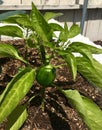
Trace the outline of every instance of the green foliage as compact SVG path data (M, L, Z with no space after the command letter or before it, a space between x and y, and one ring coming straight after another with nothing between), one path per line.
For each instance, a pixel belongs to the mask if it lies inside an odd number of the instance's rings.
M12 112L8 117L8 122L6 126L6 130L16 130L20 129L20 128L24 122L27 118L27 116L28 116L26 107L22 105L18 105Z
M75 42L71 44L70 44L67 50L67 51L80 53L82 55L91 61L92 61L92 53L90 49L90 47L89 49L87 45L84 45L84 43L80 43L79 41L79 43Z
M80 42L76 42L70 43L69 38L72 38L80 33L80 28L77 24L73 24L70 29L65 21L64 27L63 27L56 23L51 23L47 22L52 18L59 17L62 13L56 13L48 12L43 16L32 2L32 9L30 14L19 14L11 16L2 21L5 22L9 25L5 25L0 28L0 35L4 35L9 36L23 38L25 42L24 46L26 51L25 57L21 56L16 48L9 44L4 43L0 43L0 57L5 57L14 58L21 61L25 64L25 68L20 70L12 79L6 87L4 91L0 96L0 123L6 118L8 118L8 123L6 129L19 129L26 119L27 117L26 105L22 106L19 106L19 102L23 99L33 85L34 79L36 74L36 81L42 85L41 90L40 96L44 97L45 90L45 86L57 86L54 84L54 80L56 77L56 71L57 66L52 65L52 61L54 57L62 57L62 64L59 66L63 66L63 61L68 67L71 72L74 81L76 80L77 72L81 73L86 79L96 87L102 88L102 65L94 59L92 54L102 54L102 49L97 48ZM102 112L95 103L94 103L89 99L85 97L80 95L76 90L61 90L61 88L57 87L67 98L73 107L77 110L81 117L89 128L91 130L102 130L101 124L102 120ZM37 68L33 69L35 67L29 63L27 56L28 48L35 48L38 50L41 61L41 66ZM55 36L55 31L59 31L59 36ZM77 57L73 54L77 53L81 55L80 57ZM42 98L42 103L44 101ZM35 97L35 95L32 96Z
M10 45L11 44L4 43L2 44L1 42L0 47L0 57L8 57L17 59L23 61L25 63L27 63L27 61L23 59L24 58L20 56L17 50L14 46Z
M55 31L63 31L63 27L59 25L56 23L51 23L49 24L52 30Z
M25 14L26 12L27 11L18 10L17 11L13 11L5 12L0 14L0 21L6 19L8 18L6 17L10 17L12 15Z
M101 64L95 60L93 58L92 64L87 58L83 57L77 57L77 63L78 71L91 83L96 87L99 87L102 91L102 70L101 67L102 69L102 64Z
M17 15L14 15L9 17L5 19L4 18L4 23L9 23L18 24L20 27L24 28L28 28L32 29L32 26L30 20L29 15L25 14L21 14Z
M64 26L64 28L61 32L59 38L59 40L64 42L67 41L69 32L68 30L67 23L65 23Z
M39 35L43 41L49 41L50 40L52 36L52 32L50 27L44 18L41 14L37 9L35 5L33 3L32 5L31 20L32 25L34 29L37 33L38 35L39 33Z
M47 21L53 18L55 18L64 14L60 13L56 13L52 12L46 12L44 15L45 20Z
M7 25L5 26L1 26L0 29L0 35L4 35L8 36L17 37L23 38L23 32L19 27L11 25Z
M71 71L73 78L74 82L75 81L77 74L77 66L76 59L72 53L68 53L67 55L63 56L63 57L65 60L68 66Z
M65 95L70 103L79 113L79 114L86 124L88 126L89 130L101 130L102 128L101 121L102 123L102 112L101 110L93 101L86 97L79 94L80 93L76 90L63 90L64 95Z
M78 25L74 24L72 25L70 29L69 30L66 22L64 25L64 27L63 32L62 30L59 37L60 41L66 42L68 39L69 38L71 38L75 36L80 33L80 27Z
M15 76L7 86L6 88L0 97L0 122L2 122L5 118L6 117L13 111L21 100L27 93L30 89L33 83L35 76L35 71L33 69L29 68L26 68L23 70Z

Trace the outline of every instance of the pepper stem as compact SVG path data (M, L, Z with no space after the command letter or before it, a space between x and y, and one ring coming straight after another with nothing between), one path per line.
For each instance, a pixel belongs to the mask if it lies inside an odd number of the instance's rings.
M41 103L41 107L44 111L44 106L45 94L45 87L42 87L41 90L41 95L42 99Z
M42 62L44 64L46 64L46 58L45 56L46 52L45 54L45 49L43 45L41 43L40 45L40 49Z

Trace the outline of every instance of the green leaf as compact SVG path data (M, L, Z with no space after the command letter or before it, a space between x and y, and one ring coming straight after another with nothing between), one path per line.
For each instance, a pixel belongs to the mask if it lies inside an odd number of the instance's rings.
M3 13L0 14L0 21L1 21L8 18L9 17L13 15L20 14L25 14L27 12L22 10L21 10L18 10L14 11L10 11Z
M66 42L68 39L68 38L72 38L79 34L80 32L80 27L77 25L75 24L74 23L68 31L68 27L66 21L64 25L64 30L62 31L61 32L59 37L60 41Z
M102 64L98 62L98 61L94 59L93 65L96 70L100 73L101 73L102 69Z
M77 71L77 67L76 58L72 53L71 54L69 50L69 52L65 50L60 49L62 50L58 49L56 50L59 55L61 55L67 64L72 74L73 78L74 81L76 79Z
M92 61L94 62L91 62L87 59L84 57L78 57L76 58L77 62L77 66L78 72L82 74L83 76L84 77L92 84L96 87L98 87L102 89L102 65L98 62L94 60Z
M60 32L59 39L61 42L66 42L68 39L68 35L69 33L67 23L65 21L64 25L64 29Z
M102 123L101 125L102 121L102 112L100 108L90 99L86 98L88 97L82 96L81 96L77 90L63 90L64 95L65 95L70 103L78 112L80 116L88 127L89 129L90 130L102 130Z
M27 63L18 53L17 49L12 45L4 43L0 43L0 57L7 57L14 58L20 60L25 63Z
M50 39L51 41L52 35L52 31L49 25L46 21L43 16L33 3L32 4L31 18L32 24L34 29L37 33L42 39L43 41L47 41L47 43Z
M32 87L35 76L35 71L33 69L29 68L26 68L23 70L14 77L7 86L2 94L1 93L0 100L0 123L15 109L19 102L20 102L30 89Z
M17 24L21 26L22 27L26 27L28 29L33 29L30 19L28 15L22 15L21 17L17 18L16 19Z
M53 18L55 18L63 15L63 13L58 13L50 12L46 12L44 15L45 20L47 21Z
M32 27L30 19L28 14L18 14L20 15L15 15L8 18L3 21L5 22L10 23L14 23L17 24L22 27L31 28L32 30Z
M54 42L44 42L43 45L50 48L51 49L55 49L56 45L56 43Z
M4 35L8 36L17 37L23 38L23 32L19 27L12 25L4 25L6 26L1 26L0 29L0 35Z
M63 29L64 28L56 23L49 23L49 24L51 28L52 29L54 30L52 31L62 31Z
M64 25L64 30L62 30L59 37L60 41L65 42L69 39L67 38L72 38L79 34L80 32L80 27L77 25L75 24L74 23L68 31L68 27L66 21Z
M63 56L63 57L68 65L69 68L72 74L74 82L75 81L77 73L77 68L76 59L73 54L69 53L66 53L68 54Z
M90 60L91 61L93 61L91 49L90 51L90 48L87 47L90 47L84 44L85 43L78 42L74 42L70 44L66 50L66 51L70 52L68 51L73 52L78 52L79 53Z
M73 24L70 29L68 34L68 38L72 38L79 34L80 32L81 31L79 26L75 24Z
M84 49L84 48L92 53L91 54L102 54L102 49L95 47L91 45L89 45L84 43L81 43L81 42L73 42L72 44L70 44L70 46L68 48L69 50L73 52L78 52L77 50L79 49L79 50ZM80 51L79 52L80 52Z
M78 110L78 112L82 113L81 112L82 110L83 114L86 114L86 110L82 108L84 107L83 101L78 91L76 90L63 90L63 93L67 98L69 102L70 104L71 102L71 104L74 108Z
M27 112L26 107L22 105L20 105L16 107L8 117L7 120L8 118L7 126L6 124L6 129L4 130L16 130L20 129L20 128L23 124L25 120L26 120L28 115Z
M2 21L2 23L11 24L18 24L16 21L16 19L21 17L21 15L15 15L8 17Z
M91 100L86 97L83 96L82 98L85 104L85 108L87 109L87 114L88 112L87 116L89 117L84 116L87 118L85 118L85 122L90 129L93 130L101 130L102 128L101 121L102 123L102 110L97 106L99 105L97 105Z

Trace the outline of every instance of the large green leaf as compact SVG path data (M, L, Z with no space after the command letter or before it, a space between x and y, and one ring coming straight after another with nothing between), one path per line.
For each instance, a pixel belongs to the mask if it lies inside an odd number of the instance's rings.
M27 27L25 28L30 29L28 28L33 29L30 19L30 18L27 14L25 15L21 15L21 17L16 18L16 20L17 24L23 27Z
M22 28L21 30L18 26L10 25L4 25L6 26L1 26L0 29L0 35L4 35L8 36L17 37L23 38L23 33Z
M25 63L27 63L19 54L16 48L12 45L5 43L0 43L0 57L9 57L21 60L22 61Z
M15 76L7 86L3 93L0 96L0 122L2 122L16 107L20 101L27 93L30 89L32 87L35 76L35 71L33 69L29 68L26 68L23 70Z
M22 105L18 105L12 112L8 117L7 119L8 119L7 123L6 128L5 130L16 130L20 129L20 128L24 122L27 118L28 114L27 113L26 107Z
M15 11L8 11L0 14L0 21L1 21L8 18L9 17L13 15L20 14L25 14L27 12L22 10L17 10Z
M102 70L102 64L95 59L94 58L93 65L94 67L100 74Z
M84 77L91 83L95 86L101 88L102 90L102 64L101 64L98 62L94 60L92 61L94 62L91 62L87 59L84 57L78 57L76 58L77 62L78 72L82 74L83 76Z
M91 45L85 44L85 43L81 43L81 42L73 42L72 44L69 45L68 50L72 51L72 52L80 52L81 53L81 51L80 50L82 50L82 49L86 49L86 50L91 52L91 54L102 54L102 49L98 48ZM79 50L79 51L78 51Z
M10 23L17 24L22 27L25 27L29 29L29 28L32 29L32 24L31 26L30 18L28 14L21 14L17 15L14 15L10 17L8 17L8 18L3 20L3 22Z
M87 45L83 43L78 42L74 42L70 44L66 50L66 51L70 52L68 51L72 52L76 52L79 53L90 60L91 62L93 60L92 56L92 52L90 48L92 48Z
M45 20L47 21L53 18L60 17L58 16L64 15L62 13L58 13L50 12L46 12L44 15Z
M89 129L90 130L102 130L102 112L100 108L90 99L86 98L88 97L81 96L77 90L63 90L64 95L65 95L70 103L78 112L80 116L88 127Z
M52 36L52 32L51 28L44 18L43 16L33 3L32 2L32 7L31 16L32 24L34 29L37 33L42 39L43 41L47 41L51 40Z

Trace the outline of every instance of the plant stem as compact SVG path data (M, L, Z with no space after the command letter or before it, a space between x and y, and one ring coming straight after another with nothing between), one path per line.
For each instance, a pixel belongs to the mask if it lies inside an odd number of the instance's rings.
M41 42L40 43L40 50L42 62L44 64L46 64L46 60L45 53L46 55L45 50L45 49Z
M41 106L44 111L44 106L45 94L45 87L42 87L41 92L42 99Z
M64 92L62 88L57 86L58 85L53 84L54 88L55 86L57 90L59 90L63 95L64 93Z

